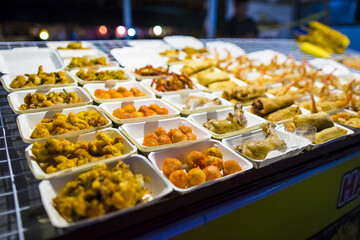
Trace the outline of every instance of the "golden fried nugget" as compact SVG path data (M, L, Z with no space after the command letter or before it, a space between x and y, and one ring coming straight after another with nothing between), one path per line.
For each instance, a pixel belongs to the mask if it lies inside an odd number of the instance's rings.
M229 160L224 162L224 168L223 170L224 176L238 172L242 170L241 166L234 160Z
M194 168L190 170L187 175L187 183L189 187L198 185L205 182L206 180L206 176L204 172L199 168Z
M213 156L206 156L206 162L207 166L211 166L212 165L218 167L219 170L222 170L223 168L223 160L220 158Z
M206 176L206 181L213 180L221 177L222 176L220 172L220 171L217 166L216 166L210 165L212 166L208 166L203 170Z
M223 158L223 154L219 148L215 147L211 147L204 151L204 154L207 156L214 156L222 159Z
M206 167L206 159L205 155L198 151L193 151L187 156L186 161L186 162L189 168L200 167L202 169Z
M176 170L172 172L169 177L170 182L174 184L176 187L181 188L185 188L187 184L187 174L182 170Z
M181 170L182 168L182 164L180 160L173 158L166 158L163 165L162 169L164 174L167 176L168 176L173 172L177 170Z

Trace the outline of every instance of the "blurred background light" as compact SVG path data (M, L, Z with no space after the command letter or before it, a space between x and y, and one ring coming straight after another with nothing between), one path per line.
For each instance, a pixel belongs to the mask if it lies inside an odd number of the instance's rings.
M98 32L102 35L106 35L108 31L107 27L105 25L101 25L98 29Z
M161 36L163 32L163 30L161 26L157 25L153 27L153 32L155 36Z
M49 36L48 30L46 29L42 29L39 34L40 39L43 40L48 40Z
M131 37L132 37L136 35L136 30L133 28L129 28L127 32L127 34Z
M124 37L126 35L127 31L126 27L122 26L117 26L115 31L116 35L116 36L120 37Z

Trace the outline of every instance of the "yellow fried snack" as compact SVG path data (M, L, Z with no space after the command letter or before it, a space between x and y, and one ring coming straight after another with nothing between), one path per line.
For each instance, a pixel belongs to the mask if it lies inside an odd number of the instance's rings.
M230 80L229 74L223 71L221 72L213 72L201 73L197 76L198 82L202 85L207 86L210 84L217 82L225 81Z
M333 126L334 127L327 128L317 133L316 132L314 143L316 144L320 144L333 139L343 136L347 134L347 130L344 129L339 127Z
M65 47L57 47L58 50L86 50L91 48L86 48L82 46L82 42L71 42Z
M93 59L94 58L84 57L73 57L67 67L70 68L88 67L99 65L105 65L107 64L106 59L105 57L101 57Z
M51 92L47 94L46 94L39 92L37 92L33 94L29 93L25 96L24 100L24 104L22 104L19 108L19 110L24 110L41 108L48 107L55 104L70 104L77 103L81 102L81 100L77 94L76 92L69 92L69 93L64 90L64 92L57 92L59 93Z
M64 84L69 83L69 79L65 77L65 72L63 71L58 72L44 73L43 69L41 64L38 69L38 73L36 74L31 74L19 75L10 83L10 87L13 88L17 88L32 87L49 84Z
M182 170L177 170L173 172L172 172L169 177L170 182L174 184L177 187L181 188L185 188L187 184L187 174Z
M199 168L194 168L190 170L187 175L187 183L189 187L198 185L205 182L206 180L206 176L204 172Z
M118 80L125 80L129 79L125 76L125 71L121 70L114 70L98 71L94 69L88 69L87 71L83 69L80 69L76 74L76 76L85 81L108 80L113 80L111 79Z
M163 172L166 176L170 176L172 172L176 171L177 170L181 170L182 168L182 163L178 159L172 158L166 158L164 162L162 170L163 170Z
M98 165L91 170L81 174L74 180L70 181L53 200L54 206L61 216L69 222L77 221L83 219L95 217L111 212L127 208L132 207L142 202L147 202L143 197L151 192L144 187L144 181L148 179L141 174L135 174L131 172L128 165L124 163L120 160L116 166L109 170L106 165L102 163Z
M290 106L276 111L264 116L264 120L265 119L272 122L276 122L292 118L297 115L301 115L301 109L297 106Z
M180 72L185 73L190 76L191 75L206 69L211 67L213 64L213 60L207 59L199 62L190 62L185 64L180 71Z
M65 114L59 113L55 113L52 119L48 118L42 119L40 123L38 123L36 127L33 131L30 137L33 139L47 137L54 135L62 134L73 131L87 129L102 126L107 124L109 122L100 114L94 110L84 111L74 114L71 111L67 117Z
M123 140L121 136L111 137L107 134L101 131L96 134L96 140L89 142L81 141L74 144L64 139L50 139L43 143L35 142L32 147L32 152L35 156L35 160L45 173L51 173L73 167L82 165L94 161L122 155L124 150Z
M212 180L222 177L221 173L220 172L220 171L217 166L210 165L212 166L208 166L202 171L205 173L206 177L206 181Z
M229 160L224 162L224 171L223 169L224 176L238 172L242 170L241 166L234 160Z

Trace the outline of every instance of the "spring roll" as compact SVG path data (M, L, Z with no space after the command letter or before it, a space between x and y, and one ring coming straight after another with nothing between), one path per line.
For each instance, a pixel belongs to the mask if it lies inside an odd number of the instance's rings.
M294 117L294 123L296 127L298 127L304 125L312 125L317 128L317 132L319 132L323 130L324 129L329 128L334 126L334 123L328 114L324 112L319 112L321 113L317 113L305 115L298 115Z
M223 72L208 72L203 74L199 74L197 78L200 85L208 86L210 84L223 81L228 81L230 78L228 74L228 73L221 71Z
M247 85L249 86L238 86L237 88L229 89L225 90L222 95L222 97L228 100L235 99L240 101L244 101L250 99L263 96L265 94L266 90L266 88L264 87L252 85Z
M206 60L194 62L190 62L185 64L180 71L189 75L189 76L202 70L209 68L213 65L213 61L209 59Z
M288 96L280 96L282 97L268 98L259 98L253 101L251 112L255 114L261 116L265 116L265 115L284 108L291 106L294 102L292 98Z
M276 122L292 118L297 115L301 115L301 111L299 107L297 106L291 106L286 108L285 108L271 113L263 117L267 120L272 122Z
M229 80L230 81L227 81L215 82L208 85L208 88L212 90L221 90L237 87L238 85L236 83Z
M343 136L347 134L347 130L344 129L339 127L333 126L334 127L327 128L317 133L316 132L314 143L316 144L320 144L333 139Z

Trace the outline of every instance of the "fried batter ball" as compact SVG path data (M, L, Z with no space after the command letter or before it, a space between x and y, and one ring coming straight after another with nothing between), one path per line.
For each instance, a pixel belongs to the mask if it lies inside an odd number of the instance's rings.
M162 127L158 127L160 128L155 129L154 133L149 134L149 133L145 135L143 143L143 145L148 146L154 146L168 144L175 143L183 141L191 140L195 140L197 139L196 135L193 134L188 136L184 134L181 130L177 129L171 129L167 134L166 132ZM191 134L191 132L187 133ZM156 144L158 145L153 145Z
M187 134L192 132L192 131L191 127L190 127L183 125L181 125L180 124L179 129L182 133L186 135Z
M224 168L223 170L224 176L229 175L234 173L239 172L243 169L241 167L235 160L229 160L224 162Z
M171 138L172 142L174 143L183 141L187 141L188 140L186 136L179 130L175 130L172 135Z
M161 127L158 128L154 130L156 131L154 131L157 136L159 136L164 133L166 134L166 131Z
M208 166L212 166L210 165L218 167L219 170L221 171L223 168L223 160L220 158L213 156L206 156L206 165Z
M200 167L201 169L205 168L207 164L205 155L202 153L198 151L192 151L186 158L186 162L189 168L193 168Z
M196 140L197 139L196 135L191 132L190 132L185 135L188 141L189 140Z
M159 144L158 140L158 136L156 134L152 133L147 133L144 138L143 143L144 146L158 146Z
M83 219L94 217L126 208L132 207L142 202L147 202L143 199L145 195L151 192L144 187L144 182L147 178L140 174L135 174L130 171L129 166L124 163L120 160L116 166L109 170L106 165L102 163L90 170L79 175L76 179L69 181L66 185L53 200L54 206L61 216L69 222L77 221Z
M204 172L199 168L193 168L188 172L187 177L187 183L189 187L198 185L205 182L206 180L206 176Z
M163 167L162 169L165 175L168 176L173 172L176 170L181 170L182 168L182 164L180 160L173 158L166 158L164 162Z
M158 106L154 104L150 105L151 106L156 106L160 108L155 108L159 110L159 112L155 111L144 105L140 106L140 107L137 112L136 109L134 105L130 104L121 108L115 109L113 112L113 116L114 116L120 119L134 118L141 117L146 117L156 115L163 115L168 113L168 110L165 108L161 108ZM120 94L122 93L117 93Z
M163 133L159 136L158 141L160 145L171 144L172 142L170 138L166 133Z
M182 170L177 170L173 172L172 172L169 177L170 182L174 184L176 187L181 188L185 188L187 184L187 174Z
M222 159L223 158L223 154L219 148L215 147L211 147L204 151L204 154L207 156L214 156Z
M222 177L222 176L219 169L218 168L218 167L211 165L212 166L208 166L203 170L206 176L206 181L212 180Z
M146 96L146 94L139 90L135 88L132 88L128 91L124 86L123 88L122 86L117 89L110 88L109 90L101 89L96 89L94 92L94 96L100 99L107 99L118 98L133 97Z

